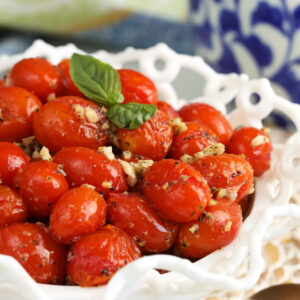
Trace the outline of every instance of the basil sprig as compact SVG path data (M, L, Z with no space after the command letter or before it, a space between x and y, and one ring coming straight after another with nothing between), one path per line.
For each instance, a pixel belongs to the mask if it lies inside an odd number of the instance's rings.
M151 104L144 104L132 102L120 105L124 100L121 90L122 90L120 78L118 73L112 66L101 61L91 56L85 55L81 55L76 53L72 55L70 62L70 74L73 81L80 91L91 100L99 104L108 108L106 116L112 122L119 128L135 129L141 126L145 122L149 120L156 113L157 107Z

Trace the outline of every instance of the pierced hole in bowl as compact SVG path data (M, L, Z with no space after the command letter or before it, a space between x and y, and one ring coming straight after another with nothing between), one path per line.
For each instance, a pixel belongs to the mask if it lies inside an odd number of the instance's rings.
M122 68L125 69L132 69L138 71L139 71L139 65L138 61L129 61L131 62L127 62L122 65Z
M254 105L258 104L259 103L261 99L260 95L256 93L252 93L250 96L250 103Z
M225 90L227 88L225 86L221 86L220 88L219 86L218 92L221 92Z
M159 70L159 71L163 71L164 70L166 66L166 62L162 59L158 59L156 60L155 60L154 64L155 68Z

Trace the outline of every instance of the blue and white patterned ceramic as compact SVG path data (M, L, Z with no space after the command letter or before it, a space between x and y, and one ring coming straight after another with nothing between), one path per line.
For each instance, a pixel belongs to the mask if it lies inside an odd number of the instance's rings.
M266 77L270 79L276 92L289 98L296 102L300 103L300 0L191 0L190 18L193 23L197 46L197 53L202 56L214 68L221 73L236 72L249 74L251 78Z

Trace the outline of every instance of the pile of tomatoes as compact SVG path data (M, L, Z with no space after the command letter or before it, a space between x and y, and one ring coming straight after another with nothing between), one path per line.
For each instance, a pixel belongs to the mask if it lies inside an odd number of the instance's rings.
M170 253L197 260L230 243L236 236L242 223L243 216L241 206L244 210L249 197L254 191L254 178L260 176L270 167L272 144L266 130L249 127L244 127L233 130L226 117L210 105L199 103L188 104L176 111L164 101L159 101L157 91L152 81L137 71L125 69L118 70L125 103L134 102L156 105L158 109L154 116L137 129L132 130L114 127L106 117L106 109L87 99L74 84L70 76L70 62L67 58L55 66L43 58L27 58L16 63L0 83L0 253L13 256L38 283L67 284L86 286L105 284L118 269L144 254L159 253Z

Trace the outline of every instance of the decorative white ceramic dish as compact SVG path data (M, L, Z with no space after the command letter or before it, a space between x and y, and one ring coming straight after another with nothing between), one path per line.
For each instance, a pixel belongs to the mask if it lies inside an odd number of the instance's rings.
M11 257L0 255L0 299L11 300L123 300L151 300L199 299L215 290L239 290L248 289L254 286L262 272L264 265L261 251L265 242L300 225L300 207L289 202L296 185L300 180L300 168L296 161L300 154L300 106L289 102L274 93L268 80L264 79L249 80L246 75L229 74L225 75L216 73L199 57L193 57L176 53L163 44L144 50L129 48L122 52L115 54L99 51L92 55L119 68L130 62L137 61L139 70L155 82L161 98L169 102L177 109L187 102L178 98L172 83L183 69L189 69L205 79L204 92L202 96L192 100L209 103L226 114L226 104L235 99L236 107L228 116L233 127L244 125L262 127L262 120L275 109L284 113L295 123L296 131L284 144L274 144L271 169L262 176L256 186L255 202L251 213L243 224L238 236L235 241L226 247L211 254L198 262L192 263L188 260L169 255L156 255L146 256L129 264L118 272L106 286L91 288L84 288L69 286L59 286L36 284L20 265ZM75 52L84 52L71 45L55 47L38 40L26 51L20 55L0 57L0 73L5 71L22 58L40 56L44 57L57 64L61 59L69 57ZM260 102L253 105L250 99L253 92L260 96ZM165 65L162 71L156 68L156 60L163 61ZM170 273L160 274L153 268L168 270Z

